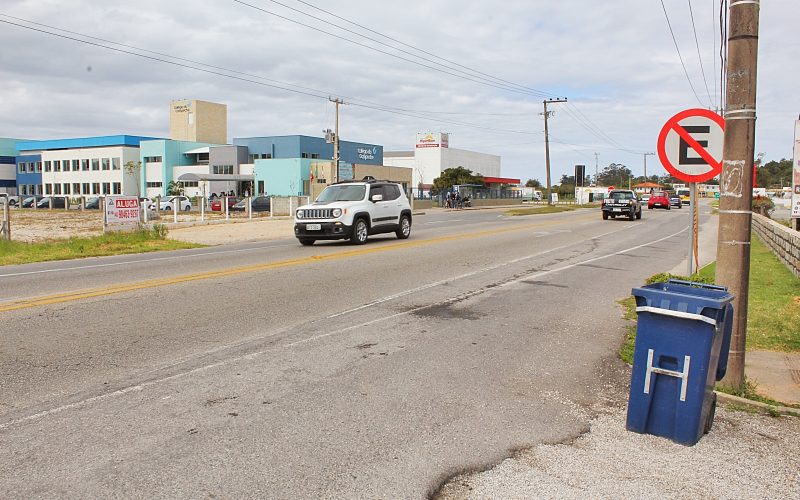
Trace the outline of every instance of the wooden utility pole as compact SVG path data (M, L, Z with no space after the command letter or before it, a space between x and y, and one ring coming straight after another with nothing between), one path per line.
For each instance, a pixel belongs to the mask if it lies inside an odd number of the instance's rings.
M735 295L732 337L729 356L727 374L721 384L731 388L741 388L744 382L745 348L748 300L748 286L750 262L752 183L754 155L756 108L756 88L759 12L759 0L731 0L729 9L728 46L726 83L725 130L723 152L723 164L720 182L719 228L716 273L716 283L727 287L730 292Z
M339 180L340 143L339 142L339 107L344 102L340 99L333 99L329 98L330 101L335 103L335 120L334 143L334 153L333 157L334 165L334 182L338 182Z
M551 186L550 160L549 147L548 117L549 113L547 109L547 104L550 103L567 102L567 98L556 98L554 99L547 99L543 100L544 112L543 111L544 119L545 149L546 159L546 172L547 194L547 199L548 205L552 205Z

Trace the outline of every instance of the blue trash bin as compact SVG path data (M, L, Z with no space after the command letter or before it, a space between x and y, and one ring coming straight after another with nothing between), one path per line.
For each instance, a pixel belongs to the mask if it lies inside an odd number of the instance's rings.
M688 446L696 444L705 432L709 431L713 422L716 399L713 389L716 382L725 376L733 317L732 296L725 287L673 280L666 283L656 283L633 289L632 294L636 300L638 321L626 428L631 431L661 436Z

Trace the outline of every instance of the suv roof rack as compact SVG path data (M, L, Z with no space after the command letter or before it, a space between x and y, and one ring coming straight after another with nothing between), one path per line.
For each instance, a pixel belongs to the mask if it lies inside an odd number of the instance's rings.
M360 180L354 179L339 181L329 184L334 185L352 183L369 183L367 184L376 183L392 183L397 184L397 182L391 181L386 179L380 180L382 179L376 179L370 176L368 176Z

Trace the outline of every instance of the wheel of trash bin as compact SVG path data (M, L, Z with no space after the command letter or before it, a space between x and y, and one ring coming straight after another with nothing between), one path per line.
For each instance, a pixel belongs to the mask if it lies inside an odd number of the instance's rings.
M717 402L717 396L714 392L711 407L709 411L708 417L705 423L704 430L704 434L708 434L712 428L715 415L716 406Z

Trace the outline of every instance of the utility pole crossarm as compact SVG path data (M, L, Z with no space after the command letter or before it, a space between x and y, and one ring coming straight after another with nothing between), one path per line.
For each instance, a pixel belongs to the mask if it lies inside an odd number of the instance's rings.
M548 205L552 205L551 186L550 154L549 151L549 140L548 121L549 113L547 109L548 103L556 103L567 102L567 98L552 98L543 100L544 112L543 111L544 119L545 149L546 161L546 172L547 194L547 199Z

